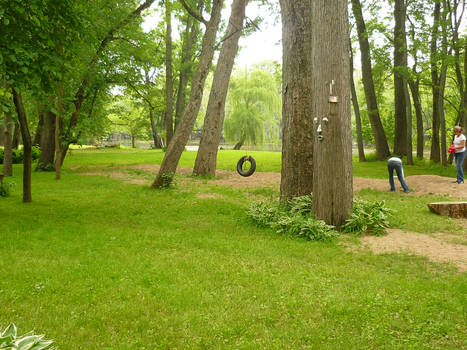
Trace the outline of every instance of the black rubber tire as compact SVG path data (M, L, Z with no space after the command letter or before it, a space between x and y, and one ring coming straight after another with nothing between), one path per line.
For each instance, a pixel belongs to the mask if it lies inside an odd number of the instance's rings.
M244 156L238 161L237 166L237 171L241 176L246 177L250 176L255 172L256 168L256 163L253 157L251 156ZM243 165L246 161L250 162L251 165L249 170L248 171L244 171L243 169Z

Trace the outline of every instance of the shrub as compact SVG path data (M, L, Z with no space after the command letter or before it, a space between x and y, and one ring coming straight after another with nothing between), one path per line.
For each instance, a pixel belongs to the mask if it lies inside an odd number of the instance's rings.
M389 218L392 214L392 210L386 207L384 201L380 201L370 202L358 199L357 198L354 202L353 210L350 217L343 226L343 231L347 233L361 234L364 233L372 233L376 235L380 235L384 234L389 226Z
M7 197L9 196L11 192L11 188L14 187L15 184L12 182L7 182L0 180L0 197Z
M17 327L12 323L4 329L3 333L0 327L0 349L11 350L34 350L51 349L53 341L51 340L44 340L44 335L34 335L32 331L20 336L17 335Z
M252 203L248 209L247 214L258 226L269 227L279 233L302 237L311 240L328 240L339 235L337 231L335 231L333 226L327 225L324 221L314 219L312 211L312 196L301 196L282 203L276 202L268 202L264 201L260 202Z
M304 237L311 240L328 240L339 235L333 226L327 225L324 221L315 219L312 210L312 196L305 196L297 197L285 202L269 201L264 201L252 203L248 209L247 214L258 226L265 227L269 227L280 233ZM385 207L385 202L372 202L356 199L354 202L353 210L349 218L342 227L342 231L355 234L370 233L377 235L385 234L385 228L389 227L388 219L391 214L391 210Z
M13 149L12 152L12 160L13 164L19 164L23 162L24 156L24 150L22 149ZM33 145L32 150L32 160L34 161L40 158L41 152L39 147ZM4 156L4 150L0 148L0 164L3 164Z

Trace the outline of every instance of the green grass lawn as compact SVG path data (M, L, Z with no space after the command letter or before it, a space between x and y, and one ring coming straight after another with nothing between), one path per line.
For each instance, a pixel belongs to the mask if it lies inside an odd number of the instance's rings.
M347 250L337 241L330 243L311 242L279 235L267 229L258 228L246 219L245 210L253 196L278 195L271 189L243 189L214 186L208 181L189 181L167 190L155 190L105 177L80 175L79 171L87 167L161 162L163 155L160 151L104 150L74 151L66 161L60 182L50 173L33 173L33 203L21 204L21 166L14 166L16 188L10 197L0 199L0 324L16 323L20 333L33 330L54 339L59 349L404 349L459 349L467 347L466 307L467 283L465 274L448 265L431 263L427 259L403 254L374 255L364 250ZM460 228L457 221L428 213L424 198L385 193L374 191L360 191L357 196L367 199L384 199L396 213L392 221L393 226L426 233L443 230L448 233ZM258 171L280 171L280 153L251 152L258 164ZM355 174L386 178L385 169L382 163L355 164ZM218 164L221 169L233 170L243 151L221 151ZM184 152L179 166L192 167L196 152ZM405 171L409 175L425 168L421 163ZM439 174L435 167L425 166L427 172Z

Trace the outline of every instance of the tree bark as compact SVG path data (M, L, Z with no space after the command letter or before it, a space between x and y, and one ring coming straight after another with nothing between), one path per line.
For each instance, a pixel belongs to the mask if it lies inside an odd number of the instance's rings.
M348 24L347 1L343 0L314 0L312 8L312 77L313 87L312 114L317 120L314 130L313 177L313 209L316 218L323 220L328 224L338 227L342 225L349 216L352 209L353 196L352 171L352 141L351 130L349 78L350 67L348 45L341 45L349 40ZM325 116L329 119L326 123Z
M362 77L368 113L372 130L373 136L375 140L376 151L378 160L385 160L390 154L389 148L385 132L380 118L376 96L372 72L372 68L370 54L370 48L368 39L368 35L363 17L361 4L359 0L351 0L352 4L352 10L356 21L359 41L361 54L361 59Z
M42 111L39 112L39 117L38 124L36 128L36 131L34 135L33 146L38 146L40 147L41 140L44 124L44 112Z
M365 162L366 160L364 150L362 130L361 118L357 95L355 85L353 74L354 67L353 60L353 51L350 39L349 41L350 47L350 79L351 99L354 112L355 116L356 124L357 142L359 158L359 162Z
M312 32L312 0L306 0L296 1L292 0L280 0L282 23L283 56L282 85L282 160L280 194L282 200L299 196L308 195L313 191L313 124L311 110L311 104L313 100L312 79L312 48L311 44Z
M440 162L440 141L439 137L440 125L440 116L439 95L440 83L438 73L438 66L436 58L437 52L437 42L439 30L438 29L440 17L440 12L441 6L440 2L435 2L435 5L433 15L433 20L432 35L430 47L430 60L432 84L432 100L433 104L432 125L432 131L431 146L430 159L436 163Z
M166 143L169 144L173 136L174 131L173 122L173 79L172 56L172 5L171 0L166 0L165 2L166 8L165 6L166 12L165 16L166 22L166 34L165 38L166 50L165 54L166 74L166 80L165 85L166 89L165 94L166 100L165 117L166 139Z
M3 171L3 176L13 176L12 163L13 159L12 150L12 135L14 123L12 117L10 113L5 113L4 118L4 148Z
M235 57L238 51L238 42L242 32L245 15L245 10L248 0L234 0L232 4L231 13L226 33L226 38L223 42L213 80L202 132L198 151L193 171L193 175L208 175L215 176L218 148L222 132L225 114L225 103L231 74L234 63Z
M244 131L242 135L240 140L234 145L233 150L240 150L244 143L245 143L246 137L246 131Z
M14 128L13 138L12 143L12 148L17 150L19 148L20 138L20 127L18 123L15 123Z
M423 115L420 95L419 88L420 80L418 79L415 81L409 81L410 88L414 105L416 117L417 139L417 158L423 159L424 155L424 138Z
M192 81L192 87L189 101L179 125L167 149L158 174L151 188L161 188L169 186L172 181L181 155L192 131L200 107L203 94L205 81L212 63L215 40L220 20L223 0L214 0L210 20L206 26L206 30L203 39L200 61Z
M35 171L50 171L54 170L54 164L55 142L55 120L56 116L52 111L48 111L44 113L43 122L43 127L40 144L41 154L36 167Z
M60 129L60 123L62 115L62 107L63 85L62 81L59 88L59 92L57 100L57 113L55 117L55 123L54 134L55 150L56 151L55 158L55 168L56 178L58 181L61 177L61 172L62 158L61 154L62 152L61 148Z
M197 42L199 34L199 25L189 14L187 18L185 36L183 47L181 67L179 77L179 83L177 91L177 96L175 110L175 129L177 128L183 114L183 112L186 106L186 99L189 77L192 73L193 69L193 45ZM198 10L201 11L204 4L202 0L198 0Z
M405 101L406 109L406 120L407 124L406 126L407 130L406 135L407 133L407 138L406 142L407 146L407 163L408 165L412 165L414 164L413 160L412 137L412 117L413 117L411 100L409 90L408 83L406 78L404 78L404 95L406 102Z
M394 31L394 102L395 114L394 149L394 153L400 156L407 155L407 111L405 90L406 90L404 75L403 71L407 68L407 52L405 23L406 13L405 0L395 0L394 11L395 24Z
M154 148L162 148L163 146L162 141L158 135L157 130L157 129L154 118L154 111L151 105L149 108L149 117L151 125L153 140L154 144Z
M18 120L20 125L23 142L23 150L24 154L23 163L23 202L27 203L32 201L31 186L32 160L32 146L31 137L28 126L27 118L21 94L22 93L18 92L13 88L13 98L16 109L18 116Z

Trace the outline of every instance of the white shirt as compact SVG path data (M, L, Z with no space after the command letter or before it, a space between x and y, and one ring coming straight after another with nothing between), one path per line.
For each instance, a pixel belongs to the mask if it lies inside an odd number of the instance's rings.
M456 152L457 153L465 152L466 148L464 143L464 148L460 149L457 148L458 147L462 144L462 141L466 141L466 139L465 135L461 134L459 136L455 135L454 142L453 142L456 147Z

